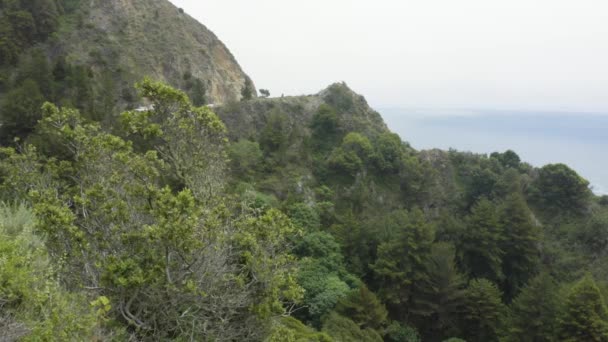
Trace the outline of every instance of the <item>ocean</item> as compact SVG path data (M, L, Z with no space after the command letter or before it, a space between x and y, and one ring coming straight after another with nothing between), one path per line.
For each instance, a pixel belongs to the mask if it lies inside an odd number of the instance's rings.
M453 148L457 150L488 154L496 151L503 152L510 149L516 152L522 160L538 167L551 163L563 163L568 165L590 182L594 193L601 195L608 194L608 114L566 113L483 110L432 110L410 109L381 109L379 111L390 129L418 150L435 148L446 149Z

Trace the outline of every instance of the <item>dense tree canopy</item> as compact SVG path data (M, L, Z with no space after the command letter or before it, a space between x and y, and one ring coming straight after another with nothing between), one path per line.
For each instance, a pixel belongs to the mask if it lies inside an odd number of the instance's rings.
M541 168L533 189L536 200L542 205L549 209L556 211L572 211L577 212L583 210L590 195L589 182L581 177L573 170L563 164L550 164Z
M535 168L525 163L511 150L484 155L453 151L417 151L385 128L378 114L344 84L336 84L316 96L256 99L252 81L243 84L242 100L206 106L209 84L187 72L180 76L177 89L145 78L133 91L101 55L96 65L82 65L60 52L50 54L42 44L59 25L79 23L63 15L79 9L78 1L0 1L0 324L0 340L77 340L326 341L608 341L608 314L603 300L608 288L608 226L606 198L594 196L588 182L562 163ZM134 107L118 116L115 110Z

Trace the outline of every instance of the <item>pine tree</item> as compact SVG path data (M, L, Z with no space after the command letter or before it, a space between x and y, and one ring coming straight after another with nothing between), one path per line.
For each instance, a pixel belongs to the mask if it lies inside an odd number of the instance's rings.
M426 265L434 238L434 229L426 220L421 210L415 209L405 215L401 229L394 238L379 245L377 249L377 259L372 268L375 273L380 295L401 316L406 315L405 305L409 304L414 291L414 284L426 278Z
M608 340L608 311L604 299L595 282L591 276L587 275L571 288L565 300L565 306L563 315L559 320L559 324L560 340L569 342L582 341L604 342Z
M539 243L541 236L540 229L535 224L532 219L532 214L526 204L522 195L517 193L508 196L502 207L500 221L503 228L504 239L502 241L502 249L505 253L502 259L503 272L505 276L504 286L503 287L507 298L513 298L520 287L527 283L528 280L535 275L538 270L540 259Z
M466 304L464 312L464 331L467 336L466 340L470 342L478 341L482 342L497 341L502 318L506 310L504 305L501 300L502 294L496 285L490 281L485 279L476 279L471 281L466 291Z
M418 324L425 336L437 336L446 337L458 335L458 316L464 303L465 288L464 277L457 271L455 260L455 251L453 245L444 242L433 244L431 255L426 266L427 278L416 284L416 293L413 299L413 307L412 311L417 317ZM422 330L424 326L426 331Z
M462 265L468 271L470 278L485 278L493 281L498 282L503 278L502 267L502 259L504 252L501 247L502 238L502 229L499 221L497 209L493 203L484 198L475 204L468 219L468 223L465 230L461 235L458 248Z
M559 301L557 285L552 277L548 273L543 273L530 281L522 290L520 294L513 300L510 307L506 326L505 337L505 341L521 342L548 342L556 340L556 327L559 309Z
M336 307L335 311L341 315L351 319L363 329L370 328L378 330L380 328L386 323L388 313L385 307L376 296L373 292L371 292L363 283L359 288L352 291L344 298L339 301Z

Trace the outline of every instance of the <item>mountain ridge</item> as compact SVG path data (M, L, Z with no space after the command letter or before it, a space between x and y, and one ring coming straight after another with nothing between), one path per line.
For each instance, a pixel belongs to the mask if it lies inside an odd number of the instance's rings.
M62 48L67 54L69 59L79 63L98 65L100 60L117 56L116 64L122 66L133 81L146 75L179 87L183 86L185 76L201 79L205 84L205 95L209 103L221 103L242 98L241 91L250 80L226 46L205 26L166 0L94 0L82 5L81 10L87 12L83 29L60 34L60 41L64 42Z

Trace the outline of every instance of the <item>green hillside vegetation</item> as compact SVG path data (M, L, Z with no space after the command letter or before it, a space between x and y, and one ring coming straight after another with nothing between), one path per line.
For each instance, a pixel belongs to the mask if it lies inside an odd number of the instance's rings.
M199 76L156 77L171 84L143 77L133 89L129 82L141 70L129 69L128 52L112 66L50 53L50 41L78 34L69 25L88 25L87 7L102 14L119 5L138 13L139 0L111 3L40 0L35 2L0 0L0 29L12 34L0 36L2 71L0 166L0 341L388 341L392 342L443 341L608 341L608 271L608 201L591 193L588 182L563 163L533 168L511 150L484 155L449 150L417 151L386 127L380 115L344 83L335 83L316 95L256 99L252 82L240 84L238 97L210 107L183 83ZM118 65L133 71L132 75L115 70ZM148 4L175 9L155 0ZM107 92L111 83L121 86Z
M73 0L0 0L0 139L3 144L11 143L13 139L28 136L41 115L40 106L46 101L79 109L85 118L100 121L105 128L113 127L121 111L141 106L132 85L146 75L169 83L187 93L195 105L235 101L241 98L243 90L247 90L249 96L255 96L256 91L252 81L244 73L230 52L212 32L166 0L95 0L91 1Z

